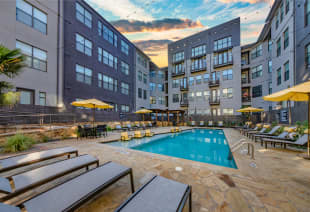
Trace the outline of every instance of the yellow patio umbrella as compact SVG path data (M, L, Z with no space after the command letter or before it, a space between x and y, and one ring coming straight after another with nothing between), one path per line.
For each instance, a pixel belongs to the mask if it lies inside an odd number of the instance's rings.
M143 114L143 122L144 120L144 114L151 113L152 113L152 110L145 109L141 109L133 113L139 114Z
M267 96L263 97L264 100L269 101L273 101L277 102L282 101L307 101L308 103L308 149L307 154L308 152L308 157L310 157L310 135L309 137L310 129L309 121L310 119L310 106L309 102L310 98L310 81L306 81L308 82L303 83L287 89L283 90Z
M96 108L103 109L111 109L115 107L113 106L112 106L102 101L95 99L86 99L88 100L75 101L70 104L77 107L80 107L89 108L93 109L93 125L95 121L95 110Z
M265 111L263 109L251 107L246 107L248 108L243 108L236 111L238 112L245 113L249 113L249 114L253 112L260 112ZM250 121L250 117L249 115L249 119Z

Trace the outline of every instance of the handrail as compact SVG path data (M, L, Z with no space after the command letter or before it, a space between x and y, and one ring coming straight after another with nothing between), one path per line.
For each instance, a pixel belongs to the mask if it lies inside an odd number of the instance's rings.
M246 154L251 155L251 158L251 159L255 160L254 155L254 144L251 142L249 142L244 139L240 139L236 144L231 147L231 152L234 152L240 148L245 144L248 144L248 153ZM251 154L250 153L250 148L251 150Z

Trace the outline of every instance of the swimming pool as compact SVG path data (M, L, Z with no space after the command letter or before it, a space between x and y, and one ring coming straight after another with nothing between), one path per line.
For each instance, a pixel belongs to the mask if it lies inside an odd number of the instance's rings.
M114 142L110 143L108 145L119 146L141 151L154 153L180 158L201 162L203 162L231 168L237 168L236 164L232 155L227 141L223 131L221 130L199 129L192 129L194 130L185 131L181 133L169 134L165 134L157 135L153 137L144 138L140 139L134 139L128 142Z

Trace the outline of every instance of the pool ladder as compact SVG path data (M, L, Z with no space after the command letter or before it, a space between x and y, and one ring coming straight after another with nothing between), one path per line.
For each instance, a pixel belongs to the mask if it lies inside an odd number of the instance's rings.
M245 140L246 139L240 139L238 142L233 145L232 144L231 151L231 152L235 152L236 151L240 148L245 144L247 144L248 148L248 153L246 154L251 155L251 159L255 160L254 155L254 144Z

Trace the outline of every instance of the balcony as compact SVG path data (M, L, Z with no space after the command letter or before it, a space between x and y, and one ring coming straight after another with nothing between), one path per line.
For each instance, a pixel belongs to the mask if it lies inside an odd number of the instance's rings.
M219 105L220 103L220 99L218 98L212 99L214 98L209 98L209 104L212 105Z
M188 91L190 89L188 88L190 87L181 85L180 87L180 91Z
M233 65L233 59L232 61L228 61L225 63L217 64L213 64L213 67L216 68L220 68L221 67Z
M251 97L249 96L245 96L247 97L242 97L242 102L250 102L251 101Z
M241 81L242 84L249 84L250 83L250 79L246 78L242 78Z
M209 87L213 87L221 85L220 84L220 80L219 79L217 80L210 80L209 83Z
M206 71L206 67L203 67L199 68L193 68L191 69L191 73L196 73L204 71Z
M241 64L242 66L249 65L249 61L247 60L241 60Z
M184 59L181 59L179 60L171 62L174 64L178 64L184 62Z
M216 53L223 52L229 50L233 48L234 47L230 45L230 46L218 49L213 49L213 52Z
M189 105L189 101L187 100L183 100L180 102L180 106L183 107L188 107Z
M183 72L173 72L171 73L172 77L182 76L185 75L185 71L181 71Z
M202 54L195 55L191 55L191 59L194 59L206 56L206 53L202 53Z

